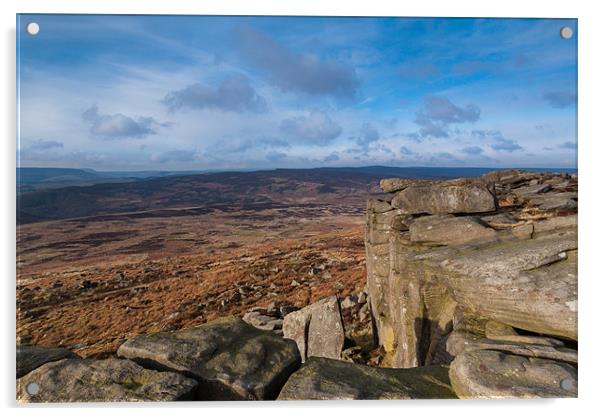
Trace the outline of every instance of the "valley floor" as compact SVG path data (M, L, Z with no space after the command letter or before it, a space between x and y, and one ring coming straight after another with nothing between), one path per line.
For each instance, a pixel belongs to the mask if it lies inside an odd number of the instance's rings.
M366 281L363 233L364 206L297 204L291 206L230 212L198 210L194 207L43 222L17 226L17 335L21 342L44 346L64 346L83 356L100 357L110 355L127 339L137 334L170 330L196 325L226 315L242 315L254 306L266 306L274 301L286 301L302 307L330 295L346 296L363 289Z

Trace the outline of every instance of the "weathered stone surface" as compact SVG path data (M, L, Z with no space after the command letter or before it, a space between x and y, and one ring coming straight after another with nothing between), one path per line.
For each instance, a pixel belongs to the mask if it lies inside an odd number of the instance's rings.
M384 349L383 364L394 367L410 367L445 361L445 343L452 330L466 329L475 334L485 338L487 322L495 321L506 326L561 338L577 339L577 260L576 215L572 215L577 205L577 181L564 174L514 171L488 173L482 179L470 180L404 182L390 203L395 209L387 212L407 213L408 231L394 230L383 226L382 221L366 221L366 264L371 306L379 343ZM475 202L470 198L455 198L454 192L464 192L474 189L490 192L491 209L500 201L496 211L472 212L458 207ZM452 226L437 226L445 220L459 223L475 220L492 236L483 238ZM535 337L550 347L561 347L548 338L505 333L495 341L530 345ZM474 314L474 324L457 321L454 308ZM450 211L456 216L440 218Z
M447 352L453 356L457 356L465 351L484 350L495 350L528 357L534 357L551 359L577 363L577 351L572 349L559 346L549 345L551 343L549 338L542 337L541 341L537 340L538 337L532 337L528 340L522 339L523 342L514 342L507 340L495 340L489 339L464 331L454 330L449 336L447 340ZM523 341L529 341L528 343Z
M539 221L534 223L534 233L542 233L559 230L565 228L577 228L577 215L571 215L569 216L559 217L555 217L547 219L543 221Z
M514 190L514 193L520 196L530 195L535 194L545 193L551 190L552 186L549 184L536 184L530 186L518 188Z
M341 313L338 300L336 296L332 296L321 300L302 309L289 314L284 318L283 329L284 338L289 338L295 341L297 345L303 361L312 356L340 359L344 341L344 329L341 317Z
M389 211L393 209L389 202L378 199L368 199L367 206L367 211L370 211L376 213L383 213Z
M424 213L433 214L462 213L477 213L494 211L496 208L495 198L486 186L473 184L475 185L455 186L432 185L418 186L411 186L396 194L391 203L392 207L401 209L403 212L411 214L420 214Z
M482 220L491 226L496 227L506 226L514 224L520 221L507 213L501 213L499 214L485 216L481 217L481 221Z
M487 321L485 327L485 336L487 339L504 341L516 342L526 344L534 344L559 347L564 347L565 343L559 339L547 337L530 335L520 335L515 329L508 325L494 321Z
M436 216L421 217L412 222L410 226L410 238L412 242L423 243L429 243L441 245L456 244L461 244L475 240L492 238L496 235L496 231L486 226L480 219L470 216L459 217L449 216Z
M17 345L16 350L16 362L17 366L16 377L19 378L39 367L49 362L61 360L67 358L79 358L79 356L65 348L52 348L27 345Z
M199 326L169 333L160 333L141 335L126 341L118 350L118 356L132 359L147 367L157 369L168 369L182 373L199 381L198 395L200 399L217 400L274 399L290 374L297 369L300 363L300 356L295 343L267 331L257 329L247 324L239 318L227 317Z
M450 367L449 376L455 393L461 398L536 398L577 397L577 372L576 368L566 363L545 359L524 357L491 350L476 350L464 352L454 359Z
M576 200L577 196L577 192L567 192L563 193L548 193L541 195L532 195L528 196L529 202L538 206L542 210L569 210L577 208L578 205Z
M577 339L577 256L575 250L577 246L575 231L567 231L559 235L548 235L536 239L505 242L465 252L449 252L435 261L457 302L486 317L519 328L535 332Z
M283 320L279 318L275 318L270 316L264 315L257 311L252 311L247 313L243 317L243 321L259 329L271 331L281 329L283 324Z
M380 187L384 192L391 193L396 192L402 190L415 183L417 180L402 178L387 178L380 181Z
M531 239L534 231L534 225L531 223L525 223L527 224L522 224L512 227L512 234L516 237L520 239Z
M112 358L104 360L80 359L65 359L48 363L17 380L17 402L25 402L127 402L188 400L194 398L194 392L197 387L197 381L173 372L162 372L145 369L132 361ZM33 383L37 384L39 391L35 394L28 393L28 386Z
M311 357L300 369L289 378L278 398L280 400L341 400L364 399L368 400L383 399L437 399L456 398L449 381L448 374L448 368L444 366L433 366L410 369L398 369L376 368L341 361L315 357Z
M383 213L375 213L370 216L371 227L376 230L381 231L402 231L407 230L413 219L411 216L403 213L399 210L393 210Z

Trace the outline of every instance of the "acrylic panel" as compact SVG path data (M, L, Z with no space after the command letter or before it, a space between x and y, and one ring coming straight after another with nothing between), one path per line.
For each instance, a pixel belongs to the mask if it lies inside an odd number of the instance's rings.
M577 397L577 19L553 19L137 15L86 15L22 14L17 16L17 195L16 370L18 403L147 401L534 398Z

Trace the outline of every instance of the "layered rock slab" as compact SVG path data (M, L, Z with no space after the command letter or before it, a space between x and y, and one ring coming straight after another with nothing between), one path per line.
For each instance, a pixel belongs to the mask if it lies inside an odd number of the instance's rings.
M452 319L454 309L458 306L486 321L494 321L528 331L577 340L577 256L576 175L505 171L488 174L479 179L462 179L450 181L418 181L389 179L380 184L385 191L395 192L391 204L394 210L378 213L386 208L368 203L365 240L368 286L379 343L386 352L386 364L395 367L412 367L438 362L448 362L445 349L446 340L455 324ZM473 188L490 191L496 209L484 215L469 211L480 205L469 197L465 202L443 203L433 190L441 190L449 196L453 187L463 187L463 195L470 195ZM474 236L462 227L448 227L440 218L445 215L458 223L474 220L485 228L477 227ZM410 229L387 227L385 215L406 212L403 222ZM574 205L538 205L538 200L557 199L571 199ZM528 343L523 336L513 338L518 343ZM439 212L456 210L453 216ZM432 208L420 206L432 202Z
M557 344L553 338L539 337L515 337L522 342L514 342L510 340L495 339L489 339L466 331L458 330L454 330L447 339L447 351L453 356L461 355L464 351L485 350L494 350L529 357L543 358L562 361L573 363L577 363L578 358L577 351Z
M470 216L456 217L449 215L432 215L418 218L412 222L409 228L410 234L410 239L412 242L438 245L463 244L471 241L489 239L495 237L496 231L488 226L478 218Z
M21 378L17 380L17 401L22 403L75 402L120 402L171 401L192 399L197 385L197 381L173 372L162 372L145 369L132 361L112 358L104 360L80 359L65 359L45 364Z
M458 397L465 399L480 398L542 398L577 397L577 369L571 365L562 362L537 358L519 356L491 350L477 350L464 352L454 359L451 365L449 374L452 386Z
M410 214L441 214L464 213L480 213L494 211L496 208L496 201L494 196L485 185L474 184L462 186L438 184L431 185L422 185L410 186L397 193L391 202L392 207L401 209L404 212Z
M408 369L399 369L377 368L335 360L317 357L310 357L301 368L290 377L279 396L278 400L352 400L401 399L447 399L456 397L451 387L448 375L448 368L444 366L433 366Z
M65 348L54 348L26 345L17 345L16 350L16 363L17 367L16 372L16 377L19 378L41 366L49 362L61 360L67 358L75 359L80 357L78 355Z
M278 393L290 374L300 366L300 355L294 341L283 338L270 332L258 329L235 317L226 317L195 327L173 332L140 335L125 342L118 350L118 356L132 359L148 368L176 371L199 381L198 398L202 400L252 400L275 399Z
M341 358L345 335L339 303L336 295L321 300L302 309L289 314L284 318L283 327L283 337L294 340L298 347L303 363L309 357L313 356L337 359Z
M562 233L527 240L507 241L483 247L435 251L415 256L414 260L424 261L423 266L439 272L457 302L485 317L525 330L577 340L577 239L575 230L568 230Z

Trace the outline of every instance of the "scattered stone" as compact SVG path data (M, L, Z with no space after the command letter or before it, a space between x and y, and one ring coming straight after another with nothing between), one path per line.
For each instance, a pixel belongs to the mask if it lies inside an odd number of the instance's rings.
M226 317L199 326L168 333L159 333L140 335L125 342L118 350L118 355L135 361L148 368L157 369L166 369L182 373L199 381L198 398L204 400L251 400L274 399L290 374L298 368L300 361L299 352L294 342L280 337L270 332L257 329L237 317Z
M314 356L337 359L340 359L345 337L338 299L334 296L321 300L297 311L290 313L284 318L283 327L283 333L285 338L289 338L295 341L298 347L303 362L309 357Z
M577 397L577 372L576 368L566 363L545 359L524 357L491 350L476 350L465 352L456 357L450 367L449 376L455 393L461 398L467 399L478 398L546 398Z
M395 399L433 399L456 398L449 381L448 374L448 368L443 366L435 366L406 369L375 368L343 361L316 357L310 357L301 368L290 377L279 396L277 400L358 400Z
M83 280L80 284L80 288L83 289L90 289L98 287L98 282L94 282L89 280Z
M17 401L22 403L75 402L129 402L190 400L194 397L194 393L198 383L194 380L173 372L162 372L145 369L132 361L111 358L104 360L80 359L65 359L48 363L17 380ZM39 386L37 392L34 386Z
M292 280L291 285L291 286L295 287L300 286L300 283L295 280Z
M16 362L17 368L16 373L16 377L19 378L39 367L49 362L61 360L67 358L79 358L79 356L67 349L63 348L52 348L27 345L17 345L16 350Z

